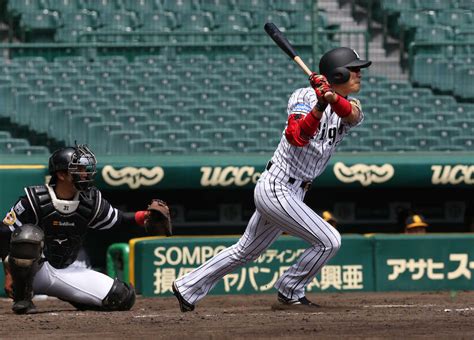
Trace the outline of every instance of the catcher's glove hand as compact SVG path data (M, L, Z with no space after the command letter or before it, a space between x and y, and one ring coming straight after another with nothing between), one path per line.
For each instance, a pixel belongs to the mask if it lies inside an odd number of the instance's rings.
M161 235L172 236L172 228L170 214L169 209L167 205L164 201L157 199L153 199L150 205L148 205L147 212L144 223L145 228L147 232L156 235Z

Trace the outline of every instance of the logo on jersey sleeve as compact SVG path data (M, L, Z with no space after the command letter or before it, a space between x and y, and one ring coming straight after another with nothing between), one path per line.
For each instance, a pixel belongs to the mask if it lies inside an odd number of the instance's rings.
M3 223L9 226L11 226L15 224L16 220L17 220L16 215L13 209L11 211L7 213L7 214L3 220Z
M312 109L309 104L305 103L299 103L295 105L291 111L291 113L307 113L311 111Z
M368 186L374 183L383 183L389 181L393 176L395 172L394 167L390 164L385 164L381 166L373 165L361 164L355 164L351 166L347 166L341 162L336 162L333 170L335 175L340 181L345 183L360 182L364 186Z

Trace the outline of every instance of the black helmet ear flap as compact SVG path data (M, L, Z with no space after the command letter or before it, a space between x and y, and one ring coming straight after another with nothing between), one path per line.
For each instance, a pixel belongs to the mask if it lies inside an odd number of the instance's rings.
M341 84L347 82L350 78L350 71L345 67L338 67L334 69L333 69L329 78L329 83L336 84Z

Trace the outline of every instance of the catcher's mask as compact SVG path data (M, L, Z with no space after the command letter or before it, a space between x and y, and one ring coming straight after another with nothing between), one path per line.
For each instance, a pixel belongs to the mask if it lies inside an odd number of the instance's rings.
M51 156L49 160L49 172L51 176L50 185L56 185L57 177L56 173L59 171L66 171L71 174L75 188L80 191L86 191L93 185L94 177L96 173L96 158L92 151L85 145L80 144L73 147L66 147L55 151Z

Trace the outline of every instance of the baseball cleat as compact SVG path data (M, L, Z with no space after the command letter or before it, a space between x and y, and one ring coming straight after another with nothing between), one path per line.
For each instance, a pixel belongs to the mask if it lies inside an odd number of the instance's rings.
M281 310L281 309L298 308L316 308L321 307L321 306L310 301L305 297L304 297L297 299L293 299L285 297L284 295L279 292L278 295L278 303L272 306L272 309Z
M37 311L36 307L32 301L30 300L23 300L15 302L14 303L12 307L12 311L16 314L33 314L37 313Z
M186 312L193 311L195 308L195 306L191 304L184 300L184 299L177 288L175 284L173 281L172 286L173 293L177 299L178 300L181 312Z

